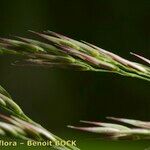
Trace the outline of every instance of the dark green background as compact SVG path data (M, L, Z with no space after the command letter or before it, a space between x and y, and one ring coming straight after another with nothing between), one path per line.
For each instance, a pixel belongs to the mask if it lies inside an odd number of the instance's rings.
M116 75L103 73L85 72L77 72L62 70L48 70L40 68L18 67L10 66L10 64L13 60L12 57L8 57L0 56L0 84L8 90L14 98L16 102L20 105L29 116L58 135L66 137L72 134L74 138L79 137L86 138L86 133L77 132L66 128L66 125L71 124L77 124L79 120L103 120L107 116L111 116L131 118L145 120L150 120L150 86L148 82L132 78L123 77ZM35 37L33 35L27 32L27 30L33 30L37 31L50 30L58 32L79 40L81 39L87 41L118 54L126 58L131 59L136 61L137 59L129 55L130 51L140 54L150 59L150 1L148 0L94 0L90 1L76 0L0 0L0 36L5 37L15 35L31 37ZM116 149L121 149L128 143L123 143L123 145L118 142L118 146L113 144L108 146L108 143L98 144L99 148L103 145L103 149L112 149L112 145ZM143 149L147 143L143 142L138 142L139 146ZM131 149L137 149L133 142L132 147L128 144ZM93 135L87 134L88 138L93 138ZM86 143L84 149L88 149L86 148Z

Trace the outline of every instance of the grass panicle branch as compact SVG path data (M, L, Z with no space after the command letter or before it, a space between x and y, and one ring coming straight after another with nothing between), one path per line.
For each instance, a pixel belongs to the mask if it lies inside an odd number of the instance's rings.
M147 65L142 64L125 59L115 54L83 41L80 42L59 34L51 31L47 31L43 33L29 31L41 38L41 40L36 40L20 37L16 37L16 40L12 39L0 38L0 54L7 54L16 55L20 58L13 64L18 65L39 66L53 68L64 68L83 71L98 71L116 73L125 76L134 77L150 81L150 60L147 59L139 55L132 53L131 54L135 56L144 61Z
M9 116L4 115L0 114L1 121L0 122L0 135L7 136L20 139L27 140L42 141L49 140L53 142L58 141L62 141L62 139L53 134L47 130L37 123L33 121L27 116L25 114L22 110L12 99L10 95L4 88L0 86L0 108L5 109ZM67 150L79 150L79 149L71 145L63 146L52 146L56 149Z

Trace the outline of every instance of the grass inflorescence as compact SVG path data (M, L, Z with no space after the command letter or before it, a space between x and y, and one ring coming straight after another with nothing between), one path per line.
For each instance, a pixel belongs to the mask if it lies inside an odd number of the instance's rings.
M146 65L125 59L113 53L98 47L94 45L84 41L78 41L59 34L51 31L48 31L41 33L30 31L42 40L31 39L17 36L12 39L0 38L0 55L13 55L18 57L17 61L13 62L14 65L23 66L38 66L49 68L55 68L70 69L80 71L86 71L103 72L116 73L125 76L139 78L150 82L150 60L144 57L134 53L130 53L144 62L148 65ZM62 140L57 137L33 121L28 117L24 113L20 107L14 102L8 92L0 86L0 107L8 111L12 116L8 117L0 115L7 122L0 122L0 134L4 135L8 132L15 137L18 137L24 139L30 139L31 137L28 133L32 134L32 140L43 140L43 136L50 140ZM68 126L71 128L91 132L98 133L108 137L112 139L129 138L137 139L146 138L150 139L150 123L142 121L110 117L109 119L129 124L135 126L132 128L123 125L98 122L83 121L81 122L96 125L96 127L82 127ZM72 150L76 150L77 148L71 146L67 147L57 147L57 149Z

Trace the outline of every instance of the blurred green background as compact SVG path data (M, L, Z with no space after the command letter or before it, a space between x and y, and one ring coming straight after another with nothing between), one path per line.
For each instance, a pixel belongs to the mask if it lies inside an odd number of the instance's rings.
M144 120L150 120L150 87L148 82L132 78L123 77L116 75L103 73L85 72L75 72L67 70L55 70L57 69L48 70L40 68L23 67L16 67L10 65L13 60L13 57L8 57L0 56L0 84L9 91L15 100L24 110L32 118L56 134L62 137L77 139L80 147L84 150L130 150L130 149L143 150L150 146L149 141L127 142L112 142L97 140L98 135L88 134L67 129L67 124L78 125L78 120L106 121L105 116L110 116L123 117ZM6 0L0 0L0 37L8 37L14 35L30 37L35 37L26 30L33 30L37 31L50 30L64 34L75 39L87 41L118 54L126 58L131 59L136 61L137 59L129 55L130 51L140 54L150 59L150 1L148 0L131 1L127 0L93 0L91 1L75 0Z

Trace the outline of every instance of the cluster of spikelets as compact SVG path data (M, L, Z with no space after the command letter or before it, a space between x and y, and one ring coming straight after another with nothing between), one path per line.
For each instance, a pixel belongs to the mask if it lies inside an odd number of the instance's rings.
M43 33L39 33L30 31L42 39L40 40L36 40L25 38L20 37L16 37L17 40L2 38L0 40L0 54L10 54L17 55L19 60L14 63L17 65L23 65L40 66L45 67L62 68L66 68L75 70L86 71L100 71L116 73L126 76L135 77L143 79L150 81L150 67L148 66L127 60L117 55L100 48L89 43L82 41L80 42L59 34L49 31ZM150 64L150 60L136 54L131 54L141 59L146 63Z
M13 101L11 97L7 92L8 91L4 90L0 85L0 108L4 108L7 113L7 115L4 115L0 114L0 135L4 136L8 136L14 139L14 138L19 139L25 140L40 141L46 141L48 140L52 142L61 141L63 140L61 139L50 132L44 128L40 125L28 118L17 104ZM52 145L54 145L53 148L61 150L79 150L79 149L71 145L63 146L64 145L59 146L55 146L55 144Z
M137 120L128 119L120 118L108 117L108 119L121 122L125 124L128 124L133 127L128 127L124 125L109 123L97 122L85 121L81 121L82 123L91 124L89 125L94 125L94 128L93 126L89 127L83 127L67 126L70 128L88 132L95 133L102 135L103 138L111 139L115 140L120 139L131 139L135 140L144 139L150 139L150 122L146 122Z

